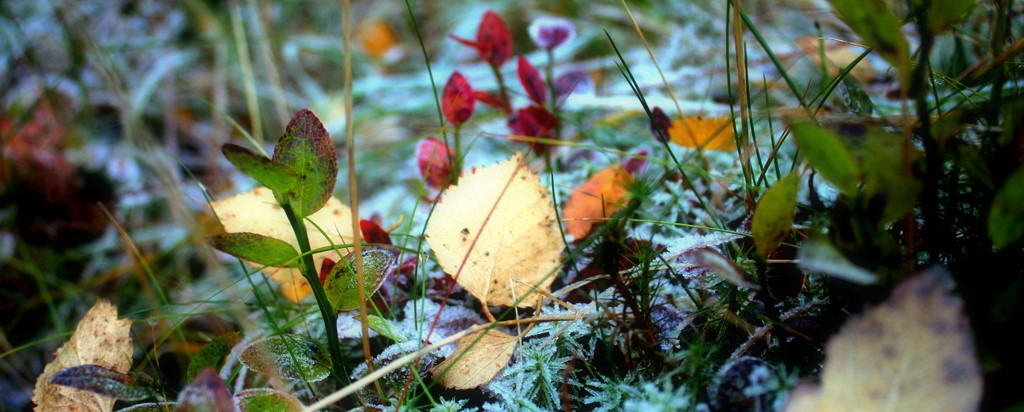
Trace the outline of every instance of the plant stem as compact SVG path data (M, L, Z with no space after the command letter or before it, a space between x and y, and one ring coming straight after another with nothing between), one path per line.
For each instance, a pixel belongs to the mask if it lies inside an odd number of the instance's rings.
M551 113L558 121L556 126L554 140L561 140L561 120L559 115L560 109L558 104L553 71L555 63L553 48L547 48L546 51L548 61L545 70L545 76L549 92ZM548 166L550 169L550 164Z
M319 308L324 322L328 348L331 358L332 369L336 382L340 385L346 384L341 352L337 333L336 314L327 297L319 281L319 277L314 264L305 224L297 217L289 204L283 204L282 206L296 236L304 266L301 272L310 285Z
M511 113L511 105L506 86L504 81L503 76L500 71L499 67L493 64L489 64L496 79L498 84L500 96L504 106L506 113Z
M459 176L461 175L463 160L463 154L461 146L461 125L456 125L453 132L454 138L454 161L451 173L451 184L453 185L458 183Z

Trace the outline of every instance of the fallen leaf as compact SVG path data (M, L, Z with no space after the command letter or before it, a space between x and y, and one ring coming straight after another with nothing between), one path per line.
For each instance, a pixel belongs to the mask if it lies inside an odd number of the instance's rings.
M605 217L610 216L622 207L624 199L628 193L626 187L633 181L633 177L618 163L597 173L571 194L563 212L563 219L567 224L566 231L578 240L586 237L597 223L601 223Z
M92 364L121 373L127 373L131 366L134 349L130 337L131 319L118 319L116 307L100 298L79 322L71 339L57 350L55 359L46 365L42 374L38 377L32 399L36 406L35 411L112 411L115 400L86 391L50 383L51 377L64 368L81 365Z
M469 335L460 339L454 352L443 362L433 368L432 372L440 384L446 388L463 389L471 389L489 383L510 361L518 341L516 337L497 330L490 330Z
M533 306L541 297L541 293L533 293L531 287L546 291L560 267L560 256L563 245L549 194L540 183L538 176L525 165L523 155L518 153L511 158L491 166L477 169L474 173L461 178L458 185L449 187L437 205L426 230L427 240L442 268L454 277L456 281L486 305L499 306L511 306L518 300L521 307Z
M824 51L824 56L829 76L834 77L838 75L839 71L844 69L854 62L864 51L863 47L858 47L845 42L839 43L830 40L825 42ZM818 36L806 36L796 40L796 44L810 61L817 67L822 66L822 48ZM863 59L851 69L850 74L860 82L865 84L875 79L877 75L867 60Z
M959 299L951 295L946 273L940 269L932 269L901 282L882 304L848 320L837 335L830 340L826 348L826 359L820 385L802 383L794 390L785 409L789 412L862 410L869 411L973 411L979 408L982 385L979 366L976 360L971 332Z
M297 251L299 247L293 231L283 210L278 204L270 190L263 187L257 187L251 191L213 202L211 206L220 219L227 233L250 232L282 240L292 245ZM315 249L328 246L352 243L351 210L332 195L324 207L312 215L307 217L327 233L327 238L307 221L306 226L311 248ZM281 283L281 294L293 301L300 301L311 293L311 287L297 268L266 267L262 270L274 280ZM320 268L325 258L350 253L347 249L336 251L328 251L313 254L315 268Z
M696 117L685 117L674 120L668 131L671 141L681 146L692 148L700 148L704 150L731 151L735 150L736 146L731 118L706 118L698 116Z
M367 54L375 58L382 58L389 59L397 56L400 52L400 47L401 43L396 32L388 22L384 20L377 19L372 21L361 24L357 27L357 38L363 49Z

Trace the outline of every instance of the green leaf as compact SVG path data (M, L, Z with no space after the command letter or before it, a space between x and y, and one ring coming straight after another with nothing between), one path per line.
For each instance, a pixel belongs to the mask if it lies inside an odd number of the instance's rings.
M779 245L791 229L796 208L796 198L799 185L799 174L791 173L775 183L772 187L767 190L758 203L754 213L751 230L757 250L762 256L766 256Z
M285 192L294 188L298 182L296 175L287 167L261 155L235 144L225 144L222 148L222 152L229 161L243 173L275 192Z
M280 377L295 381L317 382L327 378L331 372L331 364L327 355L317 342L304 336L291 334L283 334L257 340L248 344L243 350L239 358L241 362L252 370L267 375Z
M325 279L323 283L325 293L334 308L339 311L353 310L359 307L358 286L358 280L355 269L354 252L347 256L345 260L338 262ZM365 294L368 299L377 291L387 276L397 264L400 251L392 246L379 245L375 246L367 246L362 249Z
M187 373L187 382L193 381L198 374L205 368L209 368L217 370L220 364L230 351L233 346L240 340L239 334L235 332L229 332L216 337L203 346L193 357L188 366Z
M820 273L863 285L873 284L877 281L876 275L853 264L841 253L830 244L823 240L808 240L802 244L798 254L799 266L804 272Z
M175 412L234 412L230 393L227 388L225 383L213 369L203 369L193 382L184 388L179 395Z
M860 37L867 46L878 52L888 61L896 67L903 73L907 72L909 53L909 46L901 31L903 23L902 19L896 15L884 0L829 0L838 16Z
M925 3L928 5L928 27L932 34L937 35L945 31L962 20L975 5L978 0L931 0Z
M297 268L302 266L299 254L292 245L282 240L250 232L236 232L207 236L208 240L216 249L236 257L262 265L273 267L284 267Z
M288 124L284 133L275 145L274 161L290 169L298 179L297 184L291 189L281 193L275 192L275 196L281 205L289 204L299 219L311 215L323 207L331 196L333 192L338 170L335 148L320 120L308 109L303 109L296 114Z
M293 396L284 392L269 388L255 388L243 390L234 395L235 403L239 412L297 412L303 410L303 406L300 401Z
M880 128L871 127L861 139L863 143L858 152L864 177L864 186L870 207L871 199L884 200L877 226L881 228L886 227L909 212L917 202L918 195L922 188L922 183L905 172L904 161L914 162L921 154L914 148L909 156L904 154L905 145L903 136L886 132Z
M130 401L141 400L151 397L154 392L147 383L141 382L138 378L102 367L94 364L85 364L64 368L51 376L49 382L55 384L70 387L87 391L111 398Z
M851 196L857 192L860 174L852 154L834 134L817 125L807 121L798 121L791 127L798 148L813 168L822 176L838 189L847 195Z
M996 249L1001 249L1019 240L1024 233L1024 171L1017 169L1006 181L995 197L989 214L988 225L989 234Z
M390 320L372 314L367 316L367 321L368 327L379 334L388 338L396 342L400 342L406 339L395 329L395 327Z

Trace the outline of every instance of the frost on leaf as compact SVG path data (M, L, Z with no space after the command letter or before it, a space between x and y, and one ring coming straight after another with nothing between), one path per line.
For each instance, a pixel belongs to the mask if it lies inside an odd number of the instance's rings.
M448 188L437 205L426 230L427 241L445 272L453 276L457 282L486 305L499 306L512 306L518 301L520 307L533 306L542 296L531 288L546 291L560 267L560 256L563 245L549 195L537 176L525 164L522 154L516 154L510 159L492 166L477 169L475 173L461 178L459 184Z
M179 393L175 412L233 412L234 409L230 394L223 379L212 369L207 368L200 372L196 379Z
M276 201L272 192L265 187L257 187L251 191L213 202L212 207L228 233L251 232L285 241L297 249L299 248L292 228L283 210ZM331 197L323 208L308 217L327 233L328 237L324 237L315 227L307 221L306 226L311 248L315 249L333 245L352 243L351 210L336 198ZM262 270L281 285L281 294L293 301L300 301L312 292L310 286L297 268L287 268L269 267ZM316 253L312 257L317 270L323 265L324 258L347 253L347 250Z
M55 359L48 364L37 380L33 396L37 411L64 410L93 411L111 411L116 400L85 391L50 383L51 377L64 368L81 365L92 364L117 372L126 373L131 366L134 349L129 334L131 326L131 319L117 319L117 308L102 298L90 309L79 323L70 340L57 350Z
M511 358L518 341L516 337L497 330L490 330L469 335L459 340L456 350L443 362L433 369L434 375L441 385L448 388L463 389L470 389L489 383L507 365Z
M940 269L932 269L902 282L882 304L850 319L827 345L821 385L802 383L793 392L785 410L790 412L847 410L896 411L974 411L979 407L982 382L968 322L962 311L962 302L950 294L946 273Z
M330 373L330 362L325 352L315 341L300 335L283 334L261 339L248 344L242 352L240 359L247 367L262 374L281 377L294 381L316 382L327 378Z
M567 223L567 232L572 235L578 240L587 236L595 225L601 222L623 206L624 200L628 193L626 187L633 181L633 177L618 163L597 173L571 194L563 213L563 218Z
M244 390L237 393L233 397L235 409L240 412L249 412L270 411L293 412L302 411L304 407L300 401L290 394L269 388L254 388Z

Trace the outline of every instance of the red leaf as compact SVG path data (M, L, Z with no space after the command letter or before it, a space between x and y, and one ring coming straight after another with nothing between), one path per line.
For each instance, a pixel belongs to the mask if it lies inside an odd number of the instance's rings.
M435 137L428 137L421 142L418 148L417 161L420 172L424 179L427 186L436 189L440 189L446 184L451 173L451 166L450 159L454 157L453 151Z
M635 176L646 164L646 157L648 156L648 152L645 148L635 153L633 156L635 156L626 161L624 165L624 169L630 174Z
M506 113L511 113L511 108L507 105L497 96L491 93L485 91L481 91L475 90L474 95L475 99L480 102L489 106L499 109Z
M524 57L520 56L518 60L518 73L520 81L529 98L538 105L544 105L547 99L547 89L545 83L537 69Z
M319 273L319 280L322 286L327 276L332 270L336 263L335 261L330 258L325 257L321 266Z
M511 57L513 47L511 34L504 21L494 12L489 10L484 14L477 32L477 41L481 46L481 57L497 68L501 66Z
M672 125L672 121L664 112L660 107L655 107L651 112L652 121L650 125L650 128L655 138L660 142L664 142L669 136L669 130Z
M576 34L574 25L569 21L562 18L546 16L541 16L534 20L528 28L528 32L533 42L542 48L549 49L553 49L574 38Z
M586 72L575 70L557 76L554 85L557 100L560 102L566 98L571 93L576 92L580 93L591 92L594 90L594 83L592 78Z
M553 137L553 132L560 122L545 108L538 106L531 106L518 110L515 116L509 119L508 126L512 133L528 137L547 138ZM538 153L542 154L548 151L550 145L538 142L530 142L530 146Z
M377 224L369 220L364 219L359 222L361 231L364 241L370 243L392 245L392 242L387 232Z
M470 84L466 78L457 71L452 73L443 91L442 100L442 110L445 117L450 123L457 126L462 124L472 116L474 110L475 100L474 94Z

